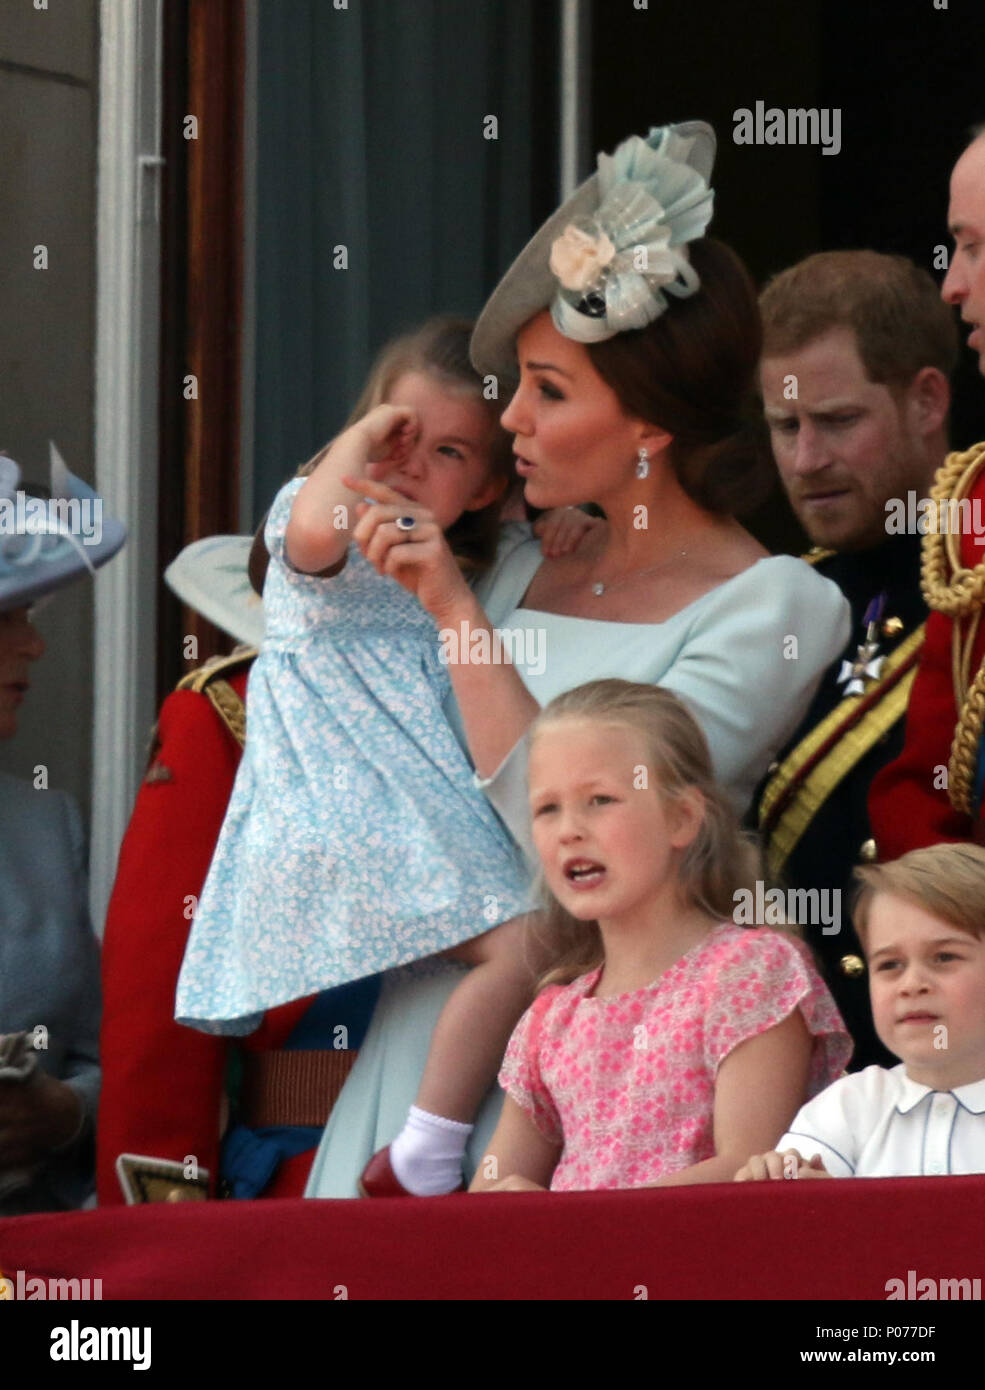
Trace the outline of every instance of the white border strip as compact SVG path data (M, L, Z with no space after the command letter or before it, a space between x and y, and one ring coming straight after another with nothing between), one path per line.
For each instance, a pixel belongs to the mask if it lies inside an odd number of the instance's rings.
M125 521L129 543L95 580L94 645L94 708L90 862L90 907L97 932L101 932L114 876L119 845L131 811L146 734L148 697L153 701L155 611L153 581L156 545L148 556L144 545L156 524L157 459L148 445L156 433L156 341L153 346L153 372L147 371L147 315L157 322L156 274L145 275L159 249L157 186L146 196L147 181L161 178L155 149L141 154L142 131L159 123L161 34L159 0L101 0L97 196L95 413L95 484L109 513ZM154 61L146 67L148 49Z

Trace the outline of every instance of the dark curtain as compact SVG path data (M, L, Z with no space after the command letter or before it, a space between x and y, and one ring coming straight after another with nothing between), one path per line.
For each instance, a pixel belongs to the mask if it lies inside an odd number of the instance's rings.
M557 126L547 100L554 86L552 34L557 7L512 0L352 0L341 10L330 0L261 0L259 15L255 448L255 511L261 515L282 480L337 429L360 391L370 359L386 338L438 311L475 313L504 266L554 199L555 188L537 172L553 163ZM346 247L348 268L336 268L339 246Z

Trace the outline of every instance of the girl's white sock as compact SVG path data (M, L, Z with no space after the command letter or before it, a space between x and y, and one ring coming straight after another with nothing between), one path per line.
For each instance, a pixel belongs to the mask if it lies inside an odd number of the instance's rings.
M401 1132L390 1145L390 1162L398 1181L411 1193L422 1196L441 1195L455 1190L462 1182L462 1160L473 1126L431 1114L412 1105L407 1120Z

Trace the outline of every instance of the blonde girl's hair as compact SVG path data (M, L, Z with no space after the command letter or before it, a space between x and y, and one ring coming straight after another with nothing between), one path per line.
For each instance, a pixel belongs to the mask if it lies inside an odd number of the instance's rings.
M385 400L401 376L413 372L432 377L450 390L474 400L484 410L490 426L489 475L504 482L503 492L493 503L477 511L465 512L446 532L448 543L463 572L471 577L481 574L493 564L499 539L500 514L511 485L516 482L511 437L500 426L501 402L485 398L483 379L471 364L468 348L474 323L464 318L437 315L410 331L387 342L375 359L361 393L343 428L348 428ZM325 450L321 451L298 471L301 475L310 473Z
M980 940L985 934L985 848L969 843L940 844L911 851L894 861L855 869L854 877L858 887L853 907L853 919L859 939L868 951L867 931L872 901L877 893L889 894L907 901L959 930Z
M755 893L756 880L761 877L761 852L755 840L743 832L736 816L715 779L705 735L682 701L664 688L616 679L604 679L585 684L558 696L539 713L531 728L531 744L547 729L564 720L577 718L636 731L644 740L649 791L671 802L693 787L699 792L705 805L701 826L691 843L680 854L677 873L683 901L720 920L733 920L737 892L744 889ZM547 905L543 928L549 950L556 958L539 986L570 981L601 966L604 959L599 923L575 919L549 891L541 874L540 891Z

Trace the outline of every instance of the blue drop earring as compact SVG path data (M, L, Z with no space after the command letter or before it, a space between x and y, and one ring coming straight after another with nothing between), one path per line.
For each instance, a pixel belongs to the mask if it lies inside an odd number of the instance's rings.
M638 459L635 470L637 478L644 479L648 477L649 473L649 456L646 447L641 445L638 454Z

